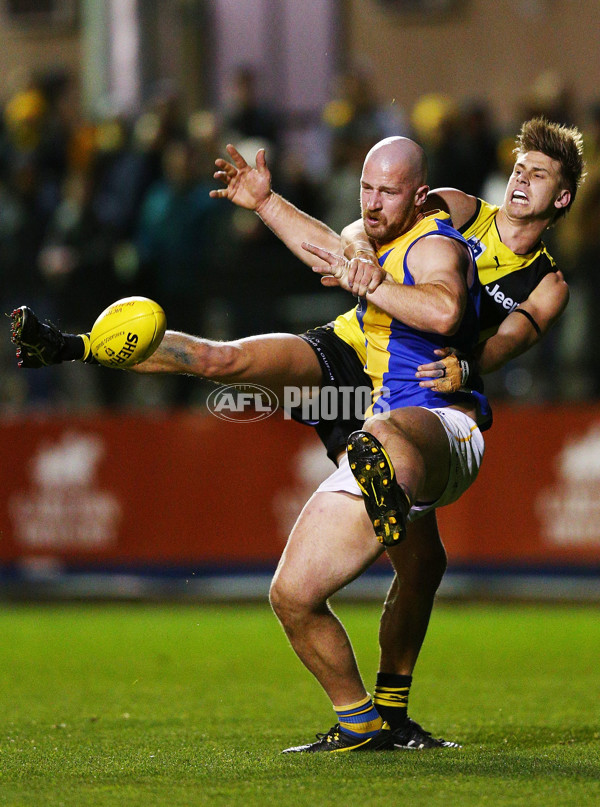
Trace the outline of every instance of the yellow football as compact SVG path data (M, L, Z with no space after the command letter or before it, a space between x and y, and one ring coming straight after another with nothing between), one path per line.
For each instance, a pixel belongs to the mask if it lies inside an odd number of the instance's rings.
M114 368L126 368L131 367L149 358L159 345L166 331L166 316L161 306L152 300L144 297L133 296L121 299L110 305L97 318L90 333L91 351L95 359L103 365Z

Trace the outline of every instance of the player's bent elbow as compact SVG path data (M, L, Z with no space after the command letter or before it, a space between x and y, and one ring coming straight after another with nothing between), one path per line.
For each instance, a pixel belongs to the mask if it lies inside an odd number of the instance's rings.
M462 318L462 311L457 307L448 307L437 311L434 319L435 324L434 328L434 332L446 337L450 337L456 334L460 326Z

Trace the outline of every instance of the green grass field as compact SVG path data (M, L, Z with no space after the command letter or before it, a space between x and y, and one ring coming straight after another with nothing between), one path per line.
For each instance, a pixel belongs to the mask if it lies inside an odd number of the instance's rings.
M235 805L290 807L327 804L467 807L487 805L581 807L600 804L600 618L593 607L439 604L436 609L411 694L411 714L435 733L465 742L464 750L324 755L279 755L285 746L308 740L334 723L334 714L321 690L295 658L268 606L160 606L156 605L2 606L0 615L0 804L27 807ZM376 674L378 606L344 604L338 610L350 631L369 690Z

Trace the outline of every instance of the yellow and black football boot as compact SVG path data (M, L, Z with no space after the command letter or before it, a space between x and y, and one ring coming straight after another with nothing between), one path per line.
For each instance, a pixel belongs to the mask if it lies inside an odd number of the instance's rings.
M372 523L377 539L385 546L393 546L402 541L406 533L406 519L411 506L406 494L397 482L393 465L383 446L375 436L365 431L355 431L348 437L347 452L350 468L361 490L367 512Z

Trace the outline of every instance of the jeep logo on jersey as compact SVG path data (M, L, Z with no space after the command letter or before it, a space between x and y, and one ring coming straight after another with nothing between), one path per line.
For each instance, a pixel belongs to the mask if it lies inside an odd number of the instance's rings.
M511 298L506 296L500 289L498 283L495 283L492 288L492 284L486 285L485 289L487 293L497 304L502 306L502 308L510 312L514 310L518 307L518 303Z
M223 420L238 422L254 422L265 419L273 415L279 405L278 399L274 392L263 386L254 384L236 384L219 387L211 392L207 399L207 407L212 414Z

